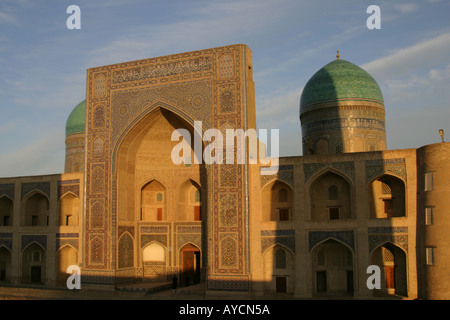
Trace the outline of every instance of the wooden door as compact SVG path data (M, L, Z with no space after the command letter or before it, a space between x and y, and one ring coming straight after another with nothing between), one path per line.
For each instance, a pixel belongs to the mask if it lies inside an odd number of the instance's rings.
M286 277L276 277L276 292L279 293L286 293L287 289L286 281Z
M394 269L394 265L390 265L392 266L385 266L386 283L386 287L389 289L394 289L395 287L395 278Z
M41 267L39 266L35 266L31 267L31 282L34 283L40 283L41 281Z

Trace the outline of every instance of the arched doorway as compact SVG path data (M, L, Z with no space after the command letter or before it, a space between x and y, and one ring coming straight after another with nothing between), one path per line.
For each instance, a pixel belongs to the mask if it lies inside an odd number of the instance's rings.
M3 197L0 197L0 226L12 226L13 224L12 220L13 216L13 201L9 198L5 196L1 196Z
M386 243L381 245L374 250L371 255L371 264L379 266L381 273L381 290L373 293L376 294L381 291L381 294L383 294L407 296L407 280L406 255L404 251L392 243Z
M78 254L76 249L69 245L66 245L59 249L56 256L57 283L57 284L61 286L65 286L69 274L67 274L67 268L72 265L78 265Z
M371 218L386 218L401 217L405 216L405 206L406 202L405 197L405 183L400 179L391 175L386 174L374 180L369 185L369 196L370 214Z
M22 255L22 283L40 284L44 284L46 279L46 255L45 251L41 246L36 243L32 243L25 248Z
M149 243L151 244L146 245L142 252L143 273L146 280L161 280L166 278L167 255L166 248L162 244L155 242Z
M294 256L290 250L280 245L275 245L264 252L263 256L264 280L264 292L287 293L293 293L295 284L294 277L295 272L294 263Z
M0 283L5 282L9 282L11 273L11 253L6 247L2 246L0 248Z
M313 282L314 294L319 295L328 296L353 295L354 290L353 271L353 255L350 249L343 244L333 239L329 239L316 246L312 253L313 277Z
M201 267L201 254L199 249L195 245L191 244L186 244L181 250L181 284L185 286L196 284L200 282Z

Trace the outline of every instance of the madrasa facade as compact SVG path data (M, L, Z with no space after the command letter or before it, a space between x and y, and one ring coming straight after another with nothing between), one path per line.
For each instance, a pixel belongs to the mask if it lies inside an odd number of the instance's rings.
M146 281L171 282L176 275L181 286L203 283L206 292L247 292L253 295L275 294L303 298L346 296L367 298L396 296L405 298L450 299L450 251L448 194L450 190L450 145L444 141L412 149L388 150L386 146L385 109L382 93L375 80L363 69L338 57L316 72L305 85L300 100L300 131L298 137L304 156L279 157L277 170L267 170L269 162L246 143L243 148L243 160L224 163L199 161L194 146L206 150L214 140L206 133L256 129L255 94L252 76L252 53L246 45L234 45L92 68L87 70L86 99L74 108L67 120L65 136L66 149L65 172L60 174L0 178L0 286L66 287L68 266L75 265L81 269L81 288L115 288L121 284ZM173 152L182 140L172 138L174 131L183 132L194 141L179 163L173 162ZM379 287L370 286L372 273L375 280ZM264 150L264 144L258 143L258 150ZM237 143L231 153L237 155Z

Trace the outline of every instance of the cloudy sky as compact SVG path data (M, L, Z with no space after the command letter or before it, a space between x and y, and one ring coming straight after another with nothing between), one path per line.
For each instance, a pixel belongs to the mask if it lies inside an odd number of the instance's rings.
M248 44L253 53L253 68L256 91L257 124L259 128L280 128L280 155L302 155L299 118L299 101L302 90L308 79L320 68L335 58L336 50L340 50L341 58L357 64L372 74L382 89L385 101L388 149L414 148L441 141L437 130L443 128L450 135L450 0L395 1L329 0L308 1L304 0L166 0L162 1L136 0L0 0L0 177L62 173L64 169L64 130L66 120L72 109L85 98L86 69L97 66L240 43ZM369 30L366 25L368 5L378 5L381 10L381 30ZM65 24L70 14L66 13L68 5L78 5L81 10L81 30L69 30Z

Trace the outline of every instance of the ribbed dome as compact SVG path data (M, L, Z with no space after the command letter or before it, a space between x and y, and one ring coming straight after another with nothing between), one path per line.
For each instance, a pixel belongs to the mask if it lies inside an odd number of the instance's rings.
M85 117L86 101L84 100L75 107L69 116L67 120L65 129L66 133L66 136L71 134L84 132L85 130Z
M316 103L320 102L338 100L350 100L354 99L359 100L374 100L384 104L382 93L378 85L371 75L361 68L345 60L336 59L323 67L314 74L307 83L303 90L300 102L300 113L306 112Z

